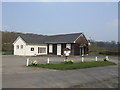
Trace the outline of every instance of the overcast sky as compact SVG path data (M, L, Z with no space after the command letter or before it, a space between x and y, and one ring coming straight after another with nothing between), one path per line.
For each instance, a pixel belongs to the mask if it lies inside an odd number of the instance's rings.
M47 35L61 34L68 33L78 33L83 32L89 40L90 38L95 40L109 41L115 40L116 42L118 39L118 27L117 23L118 19L118 4L114 2L79 2L75 3L71 2L63 2L57 3L59 2L53 3L55 2L49 2L45 3L39 2L35 3L31 2L7 2L9 3L4 2L2 5L2 13L3 17L2 22L3 30L20 32L27 33L31 33Z

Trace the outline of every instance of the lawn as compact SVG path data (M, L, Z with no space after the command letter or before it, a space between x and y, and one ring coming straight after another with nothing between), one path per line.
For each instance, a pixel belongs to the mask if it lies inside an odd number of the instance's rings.
M66 70L79 69L88 68L97 67L106 66L113 65L117 65L115 63L108 61L96 61L98 62L95 61L93 62L84 62L69 64L39 64L35 66L36 65L28 65L31 67L38 67L51 69L62 70Z

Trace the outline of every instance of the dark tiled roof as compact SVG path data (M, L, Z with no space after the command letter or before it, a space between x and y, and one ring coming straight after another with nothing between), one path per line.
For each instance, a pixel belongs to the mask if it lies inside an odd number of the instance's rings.
M45 42L44 43L46 36L37 36L39 35L33 36L28 36L23 35L19 36L27 43L32 44L44 44Z
M64 34L58 35L48 36L48 39L44 42L49 43L72 43L79 37L81 33L75 33L71 34Z
M80 35L81 34L83 33L74 33L72 34L63 34L59 35L45 36L37 36L39 35L34 36L30 37L32 36L21 36L22 39L27 43L35 44L39 44L52 43L73 43Z

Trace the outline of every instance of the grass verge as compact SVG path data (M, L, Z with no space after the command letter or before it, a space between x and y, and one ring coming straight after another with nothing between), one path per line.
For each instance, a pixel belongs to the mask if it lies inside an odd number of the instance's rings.
M2 52L2 55L13 55L13 53L11 52Z
M39 64L35 66L33 65L28 65L31 67L38 67L51 69L62 70L66 70L79 69L87 68L98 67L103 66L116 65L115 63L107 61L98 61L96 62L84 62L69 64Z

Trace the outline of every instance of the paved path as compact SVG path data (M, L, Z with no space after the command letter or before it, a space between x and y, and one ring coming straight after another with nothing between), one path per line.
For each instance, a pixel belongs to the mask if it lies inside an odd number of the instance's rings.
M60 88L77 87L88 87L92 88L93 87L102 88L106 88L117 87L118 80L118 67L117 65L113 66L109 66L93 68L82 69L74 70L69 70L63 71L48 69L38 68L26 67L25 65L26 59L27 57L9 56L3 56L3 88ZM38 57L31 57L31 59L33 58L38 59ZM44 58L48 58L46 57L41 57L41 59ZM57 56L56 59L54 56L55 60L57 60ZM100 85L93 85L94 84L98 84ZM117 61L115 60L114 60L115 62ZM92 83L93 83L92 86L91 83ZM39 58L40 60L40 57Z

